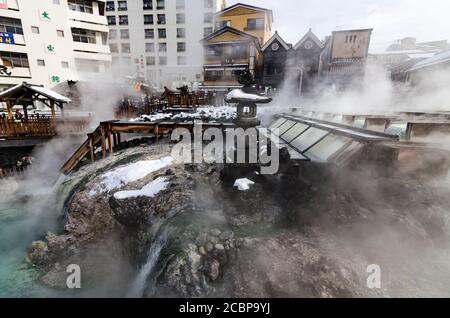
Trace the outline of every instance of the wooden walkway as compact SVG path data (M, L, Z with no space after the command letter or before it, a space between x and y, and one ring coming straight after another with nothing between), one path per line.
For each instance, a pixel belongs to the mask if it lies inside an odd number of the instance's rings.
M95 154L96 150L101 148L101 158L106 158L108 154L113 154L114 150L121 142L121 133L134 134L147 134L158 139L173 132L176 128L187 128L191 133L194 129L194 122L156 122L152 123L146 122L134 122L113 120L115 121L111 121L101 122L94 132L88 134L88 138L86 140L66 162L61 169L61 172L67 175L75 169L83 159L88 158L93 162L96 158ZM213 128L226 129L236 127L231 123L202 123L202 130Z

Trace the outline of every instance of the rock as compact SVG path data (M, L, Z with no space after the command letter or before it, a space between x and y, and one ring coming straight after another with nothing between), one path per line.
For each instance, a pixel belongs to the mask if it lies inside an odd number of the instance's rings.
M224 246L221 244L216 244L215 247L215 249L220 250L218 251L222 251L225 250Z
M204 272L207 277L212 281L214 281L219 277L220 271L220 263L216 260L212 258L208 258L205 262L204 267Z
M210 242L209 241L206 245L206 250L207 252L211 252L214 248L214 245Z
M209 233L214 236L216 236L216 237L221 235L221 231L218 229L211 229Z
M40 267L48 267L51 260L50 253L47 243L43 241L33 241L28 251L28 257L31 263Z
M201 246L200 245L199 249L198 249L200 254L204 256L207 254L205 247Z
M49 272L41 278L42 283L43 283L48 286L54 288L63 289L67 288L67 279L69 274L67 272L58 270L54 270Z

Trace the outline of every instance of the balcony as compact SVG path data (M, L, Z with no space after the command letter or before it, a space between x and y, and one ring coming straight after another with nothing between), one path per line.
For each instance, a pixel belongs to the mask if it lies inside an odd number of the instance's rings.
M102 16L93 14L69 10L69 19L72 20L70 23L72 27L90 29L103 32L108 32L109 29L107 24L107 20L106 16Z
M8 76L1 74L0 77L5 78L31 78L31 73L30 68L20 67L17 67L13 68L9 68L8 71L12 73L10 74L12 75ZM3 78L2 81L3 83Z

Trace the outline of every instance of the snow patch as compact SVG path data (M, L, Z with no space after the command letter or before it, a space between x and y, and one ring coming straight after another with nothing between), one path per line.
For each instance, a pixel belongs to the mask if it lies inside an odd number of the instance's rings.
M102 179L99 185L95 189L91 190L89 194L93 196L99 193L108 192L115 189L119 188L127 184L141 179L145 177L149 174L156 171L169 166L173 164L175 158L168 156L160 159L154 160L139 161L122 167L117 168L113 170L102 175Z
M160 192L166 189L169 183L167 177L160 177L149 183L140 190L121 191L114 194L114 197L118 200L122 200L126 199L139 197L143 196L152 198Z
M246 93L240 89L235 89L228 93L226 97L226 100L239 99L241 99L253 101L257 102L258 101L266 101L269 99L266 97L261 96L254 94L250 94Z
M250 189L250 186L255 184L256 183L246 178L241 178L243 179L237 179L234 184L234 187L237 187L239 191L246 191Z
M129 120L132 122L155 122L168 119L173 120L180 120L184 121L197 120L224 120L228 121L236 118L236 108L231 106L223 106L219 107L201 107L197 108L195 112L183 112L175 114L171 113L157 113L150 115L143 115L139 117Z

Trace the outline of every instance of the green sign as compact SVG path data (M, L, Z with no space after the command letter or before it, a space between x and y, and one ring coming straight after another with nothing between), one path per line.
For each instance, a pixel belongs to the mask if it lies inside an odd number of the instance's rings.
M40 16L41 20L47 21L51 21L51 19L49 11L45 10L41 11L40 12Z
M60 83L61 81L61 80L60 76L54 75L55 76L51 76L51 82L54 83Z

